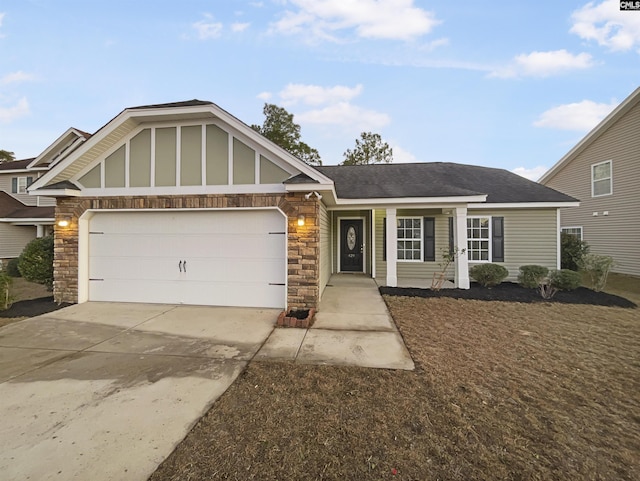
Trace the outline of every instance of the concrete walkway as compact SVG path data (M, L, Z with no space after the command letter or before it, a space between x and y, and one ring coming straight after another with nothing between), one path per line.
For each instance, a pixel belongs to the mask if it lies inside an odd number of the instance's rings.
M284 360L312 364L352 365L365 367L410 370L414 370L414 364L406 347L392 319L373 279L361 275L351 274L337 274L332 276L323 294L314 325L309 329L280 328L273 331L265 344L255 356L254 360Z

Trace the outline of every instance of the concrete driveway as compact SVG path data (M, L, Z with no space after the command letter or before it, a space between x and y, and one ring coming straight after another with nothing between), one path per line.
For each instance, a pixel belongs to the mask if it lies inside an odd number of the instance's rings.
M3 480L145 480L185 436L193 425L231 384L273 331L278 310L108 303L84 303L0 328L0 472Z

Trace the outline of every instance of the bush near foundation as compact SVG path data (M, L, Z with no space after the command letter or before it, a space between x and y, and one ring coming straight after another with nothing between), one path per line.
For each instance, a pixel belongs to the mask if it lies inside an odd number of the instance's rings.
M19 258L18 263L18 268L23 277L29 281L45 285L50 290L52 290L53 284L53 268L54 246L53 235L32 240L24 249Z
M15 259L11 259L7 262L6 271L7 274L12 277L21 277L21 275L18 268L18 258L13 258Z
M472 266L469 272L471 277L484 287L492 287L501 283L508 275L508 271L505 267L498 264L489 263L487 264L479 264Z
M598 292L604 289L610 269L614 266L614 261L612 257L603 255L593 254L585 254L582 258L579 264L580 269L586 273L589 278L592 289Z
M574 235L565 233L561 233L561 268L577 271L579 270L579 264L582 259L589 251L589 246L587 242L581 240Z
M526 288L530 288L534 289L538 288L541 282L547 277L549 273L549 269L546 267L538 265L524 265L519 268L518 283L522 286Z
M12 298L9 293L10 287L12 283L12 278L6 271L0 270L0 311L8 309L11 305Z

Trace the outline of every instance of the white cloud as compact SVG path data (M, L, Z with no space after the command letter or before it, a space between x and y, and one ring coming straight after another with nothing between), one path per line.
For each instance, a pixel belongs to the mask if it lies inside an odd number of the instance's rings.
M584 100L580 102L561 105L552 108L542 113L533 125L537 127L544 127L564 130L579 131L585 132L592 129L618 105L618 101L613 101L609 104L603 103L598 103L588 100Z
M272 25L274 31L285 34L296 34L300 33L311 34L313 38L337 41L336 32L353 29L358 37L399 40L411 40L426 34L441 22L435 18L433 13L417 7L413 5L414 0L288 0L287 3L297 7L296 11L287 10L279 21Z
M393 163L413 163L420 162L420 160L416 158L416 156L410 152L404 149L397 144L391 143L390 145L392 149L393 153Z
M522 167L518 167L512 170L512 172L523 177L533 181L537 181L549 168L545 166L535 166L537 167L530 168Z
M199 39L201 40L214 39L220 37L223 29L223 24L219 22L215 22L212 16L208 14L205 15L205 20L201 20L192 24L192 26L196 31Z
M363 131L376 130L382 128L390 123L390 117L386 114L362 108L343 101L326 106L323 108L296 114L296 120L302 123L338 126L344 127L354 131Z
M0 27L2 27L3 20L6 14L1 12L0 13ZM4 38L6 36L0 32L0 38Z
M28 115L30 111L27 99L23 96L14 106L6 107L0 107L0 122L5 123L9 123L18 118Z
M342 101L349 101L360 94L364 87L360 84L353 88L339 85L331 87L324 87L315 85L295 84L288 84L279 94L284 105L293 105L299 102L308 105L316 106L329 103L334 103Z
M607 47L613 51L626 51L640 46L640 15L634 11L620 11L618 0L605 0L599 3L590 1L583 7L573 12L571 18L573 22L570 32L576 34L584 40L595 40L599 45Z
M233 23L231 26L231 30L234 32L242 32L247 29L250 25L250 23Z
M257 98L265 101L269 101L273 96L274 95L270 92L265 92L262 92L257 95Z
M20 71L16 71L18 72L13 72L0 77L0 85L8 85L8 84L24 82L34 80L34 75L30 74Z
M493 71L490 75L492 77L509 78L529 76L530 77L547 77L568 71L586 69L593 66L593 60L591 55L587 53L582 53L575 55L563 49L561 50L542 52L535 51L531 53L517 55L514 59L513 63L507 66Z

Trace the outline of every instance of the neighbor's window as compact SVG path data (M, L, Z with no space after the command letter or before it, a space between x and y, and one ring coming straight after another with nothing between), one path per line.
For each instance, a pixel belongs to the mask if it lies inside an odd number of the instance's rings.
M592 165L592 196L600 196L612 194L612 161L606 161Z
M564 227L560 229L562 233L576 237L579 240L583 240L582 227Z
M422 258L422 218L397 218L397 260L411 260L420 261Z
M12 180L12 193L25 194L27 193L27 188L32 182L32 177L13 177Z
M468 245L467 252L469 261L484 261L488 262L491 258L490 254L491 238L491 217L467 217L467 229Z

